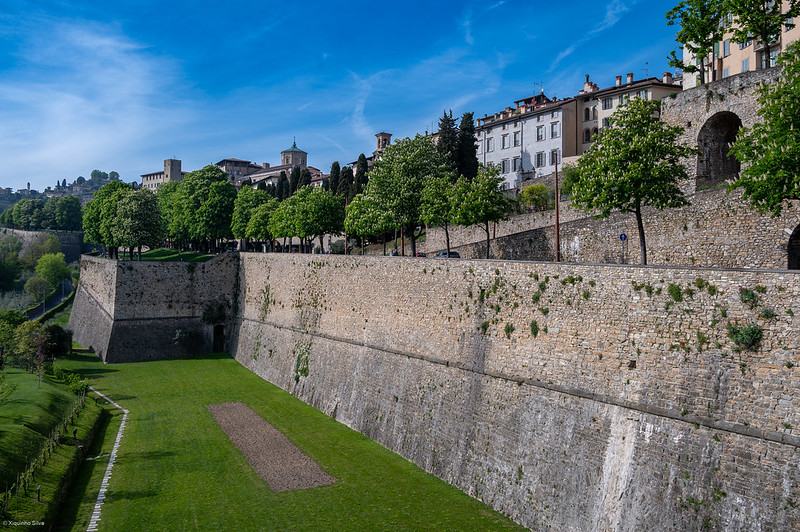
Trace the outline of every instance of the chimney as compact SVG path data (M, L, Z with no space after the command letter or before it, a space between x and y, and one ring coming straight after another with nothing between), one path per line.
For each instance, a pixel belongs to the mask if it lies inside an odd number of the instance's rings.
M271 165L267 162L264 162L262 166L263 166L264 169L268 169L270 166Z
M629 84L633 82L633 73L627 73L626 78L628 80L625 82Z
M589 81L589 74L585 74L585 84L584 82L583 92L591 92L593 88L593 84Z
M622 77L621 75L617 75L616 78L616 86L621 86L622 82L621 83Z
M672 84L673 82L673 78L672 73L668 72L664 72L663 75L663 83L666 84Z

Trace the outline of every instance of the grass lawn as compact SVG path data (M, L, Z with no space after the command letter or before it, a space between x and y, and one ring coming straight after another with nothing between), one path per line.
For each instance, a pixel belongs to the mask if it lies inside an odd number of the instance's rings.
M102 511L101 530L484 530L520 528L510 520L358 433L351 430L246 370L227 355L208 355L194 359L103 365L94 355L79 352L70 359L58 362L59 367L76 371L91 379L93 386L131 411ZM242 401L278 429L338 481L333 485L274 494L253 470L204 406L231 401ZM80 471L70 500L62 512L63 524L57 529L85 529L108 459L97 459ZM119 421L119 414L109 418L106 432L100 434L90 456L111 452Z
M41 387L37 387L37 379L35 375L16 368L6 368L8 381L18 386L5 405L0 406L0 490L15 483L17 473L24 471L33 456L39 452L43 443L58 423L62 420L77 398L63 386L57 386L49 382L47 378L42 378Z
M211 254L203 254L195 252L183 251L163 248L153 250L142 253L142 260L153 261L179 261L183 260L185 262L205 262L216 256Z

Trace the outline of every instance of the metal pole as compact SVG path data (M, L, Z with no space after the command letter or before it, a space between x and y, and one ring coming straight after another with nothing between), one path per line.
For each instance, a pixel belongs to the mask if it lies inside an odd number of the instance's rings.
M559 227L559 198L558 175L558 152L556 151L554 156L555 168L555 249L555 258L556 262L560 262L561 259L560 254Z

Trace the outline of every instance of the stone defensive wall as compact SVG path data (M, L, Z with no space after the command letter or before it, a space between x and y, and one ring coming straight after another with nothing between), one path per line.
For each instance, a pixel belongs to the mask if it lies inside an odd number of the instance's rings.
M741 192L726 193L723 188L696 192L688 196L691 205L677 209L658 210L651 208L642 209L649 262L672 265L737 268L786 269L788 261L787 249L792 233L800 234L800 201L777 217L759 214L740 199ZM621 263L640 264L638 232L634 215L616 212L604 219L596 219L584 212L562 206L560 217L560 243L562 260L570 262ZM518 214L490 229L497 238L491 242L490 255L495 258L533 260L555 260L554 211ZM451 249L458 251L462 257L476 258L485 257L485 232L477 227L450 229ZM426 243L428 255L445 248L444 231L430 226ZM624 242L619 239L623 233L628 237Z
M240 259L238 316L230 342L232 355L245 367L534 530L800 530L800 272L788 271L368 257L320 256L243 253ZM753 349L742 347L760 334L760 343Z
M190 356L202 353L227 350L223 340L233 321L239 261L233 254L226 254L204 263L177 262L119 261L84 255L81 259L81 274L68 327L78 342L97 353L104 362L124 362Z
M25 251L31 243L38 239L42 235L47 234L51 234L57 238L59 242L67 263L80 260L83 243L83 232L59 231L28 231L10 228L2 228L3 235L9 234L17 236L23 243L22 251Z

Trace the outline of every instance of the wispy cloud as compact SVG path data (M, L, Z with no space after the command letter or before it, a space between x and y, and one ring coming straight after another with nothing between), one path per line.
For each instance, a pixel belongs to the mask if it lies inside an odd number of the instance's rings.
M596 36L615 26L620 20L624 14L628 11L641 0L613 0L606 6L604 15L600 23L586 33L579 39L563 51L559 53L550 66L548 72L552 72L560 63L564 59L573 53L579 47L592 39Z

